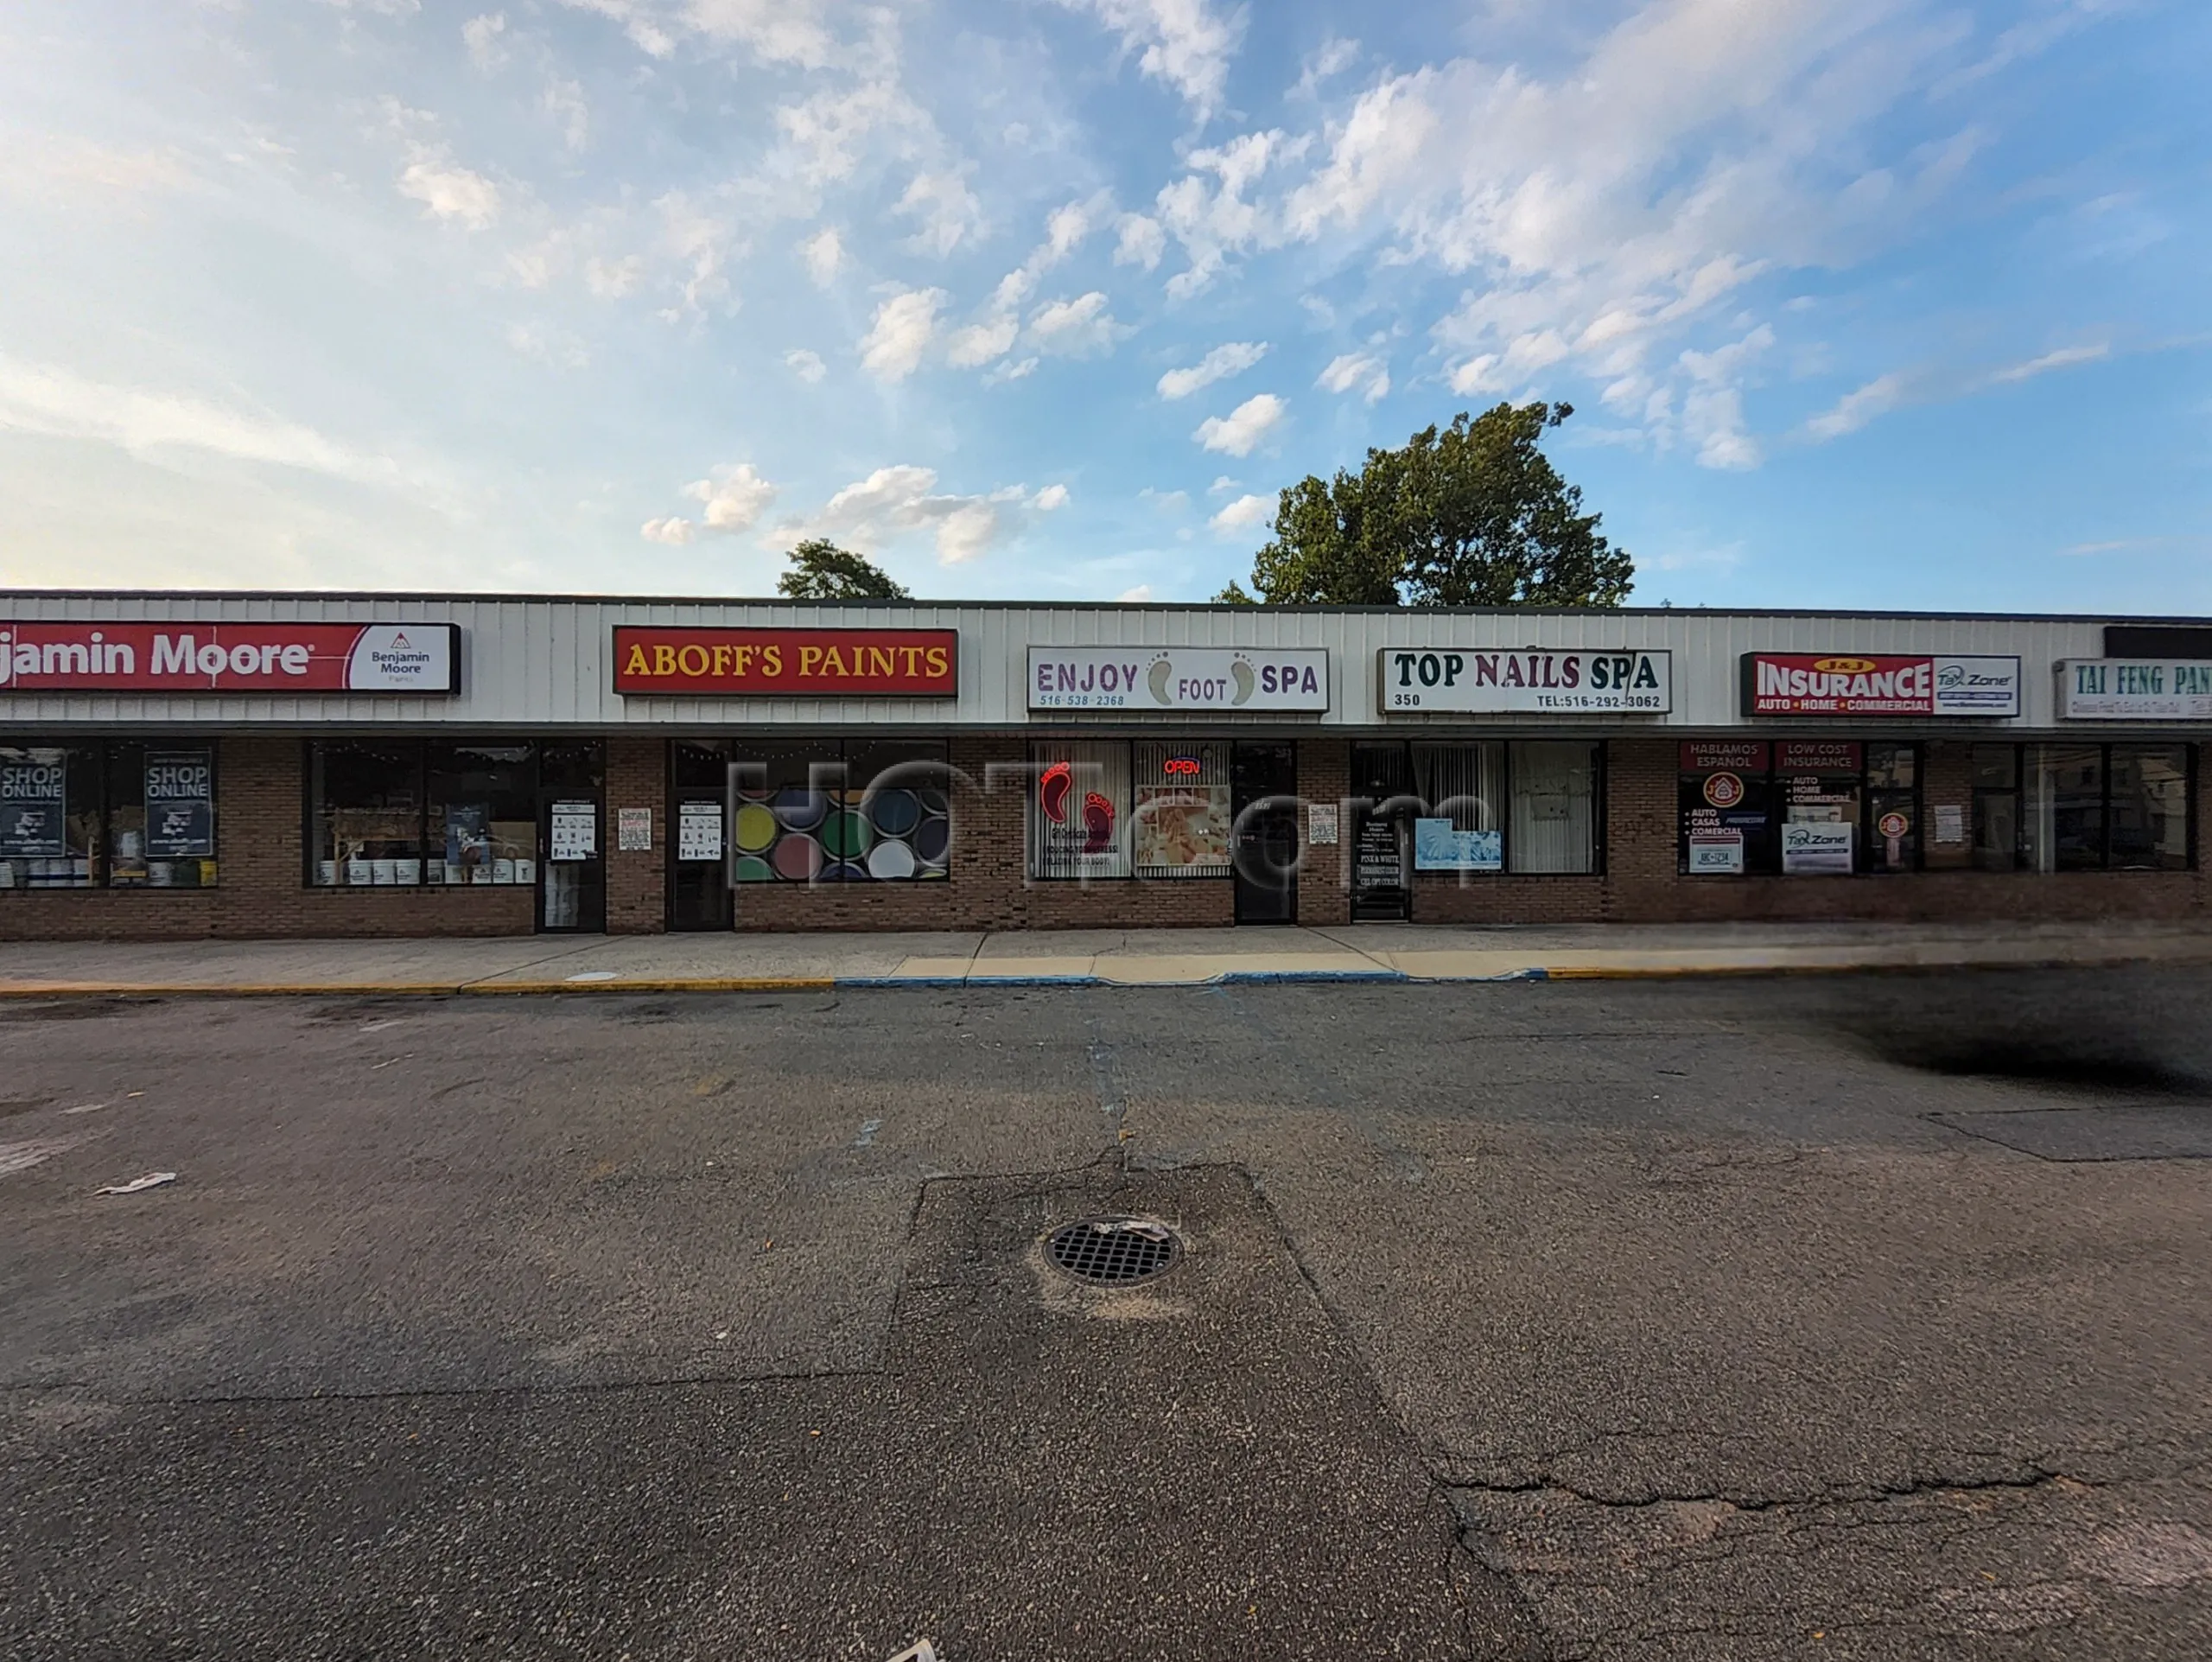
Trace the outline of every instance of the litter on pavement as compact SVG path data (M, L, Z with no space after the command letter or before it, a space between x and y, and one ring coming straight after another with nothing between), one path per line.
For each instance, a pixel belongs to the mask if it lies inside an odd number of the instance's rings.
M175 1181L178 1176L176 1172L157 1171L146 1174L126 1182L105 1186L95 1191L98 1195L119 1195L133 1194Z
M924 1638L912 1646L890 1659L890 1662L941 1662L931 1640Z
M1142 1219L1097 1220L1090 1226L1096 1232L1105 1233L1123 1232L1134 1234L1155 1243L1164 1243L1171 1239L1171 1231L1159 1224Z

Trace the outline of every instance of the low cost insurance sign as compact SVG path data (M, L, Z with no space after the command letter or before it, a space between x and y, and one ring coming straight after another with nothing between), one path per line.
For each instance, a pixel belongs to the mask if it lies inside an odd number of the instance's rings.
M446 623L399 625L91 621L52 622L0 620L0 692L89 691L209 693L365 692L449 694L459 691L459 628Z

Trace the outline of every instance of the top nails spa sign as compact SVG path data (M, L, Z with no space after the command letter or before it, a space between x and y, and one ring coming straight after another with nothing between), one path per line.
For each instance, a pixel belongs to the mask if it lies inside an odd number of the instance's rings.
M452 624L213 623L203 621L33 621L0 619L0 693L89 691L259 694L308 692L451 694L459 691L459 627Z
M873 629L618 626L613 629L614 690L622 694L955 697L957 692L957 631L950 629Z

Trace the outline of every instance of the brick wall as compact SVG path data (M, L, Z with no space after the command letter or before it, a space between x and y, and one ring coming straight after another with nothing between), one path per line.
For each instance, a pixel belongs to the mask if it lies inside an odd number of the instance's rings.
M1926 871L1911 876L1686 878L1676 871L1676 741L1639 735L1607 744L1605 872L1589 876L1419 875L1412 909L1415 922L1526 923L1610 920L2184 919L2212 916L2212 888L2202 872L2029 874L1975 871L1967 848L1936 849L1933 809L1946 801L1970 809L1966 742L1932 742L1925 751ZM310 889L303 883L302 743L294 737L232 737L219 741L219 887L207 891L28 891L0 895L0 939L513 934L531 932L535 893L527 888ZM740 930L1119 928L1229 924L1235 912L1229 880L1034 882L1025 875L1028 733L956 736L952 875L947 882L743 886L736 899ZM607 929L613 933L657 933L664 927L668 836L665 737L624 734L607 740ZM1300 795L1340 806L1340 843L1311 846L1309 818L1300 814L1300 921L1326 927L1349 916L1349 741L1314 736L1297 745ZM626 854L613 845L621 807L652 811L653 847ZM2200 824L2212 825L2212 767L2200 770Z
M621 734L606 740L606 776L604 808L607 932L611 934L653 933L664 929L666 914L666 850L671 828L667 822L669 741L661 735ZM619 815L624 808L645 810L651 814L651 848L624 852L619 846Z

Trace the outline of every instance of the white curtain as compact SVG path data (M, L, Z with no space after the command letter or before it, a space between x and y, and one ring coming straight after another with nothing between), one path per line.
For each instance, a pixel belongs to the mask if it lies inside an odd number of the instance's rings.
M1510 869L1521 873L1588 873L1594 869L1597 747L1587 742L1527 742L1512 745L1511 767L1512 813L1506 849Z

